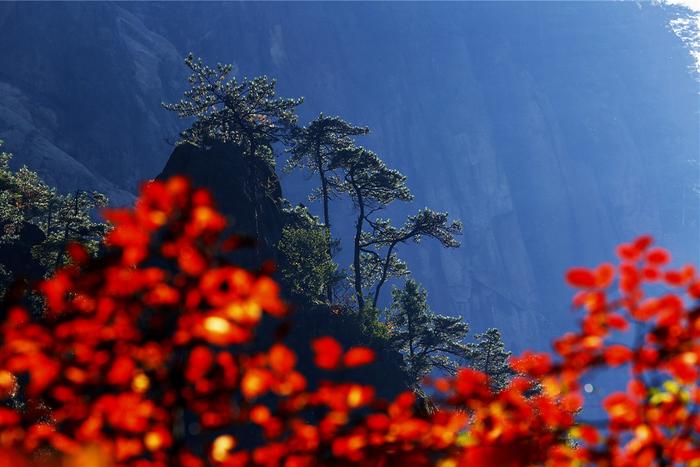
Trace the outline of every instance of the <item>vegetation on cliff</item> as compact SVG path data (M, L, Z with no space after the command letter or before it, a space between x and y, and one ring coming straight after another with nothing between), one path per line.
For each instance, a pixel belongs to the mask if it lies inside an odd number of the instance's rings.
M91 254L96 254L107 228L106 224L96 220L96 209L107 205L107 198L99 193L80 190L70 194L61 194L43 182L37 174L24 166L15 171L10 168L11 153L1 152L0 157L0 296L4 295L11 283L41 279L68 262L67 248L70 243L77 242L85 246Z
M408 242L418 243L425 238L433 238L449 249L460 246L456 238L462 231L462 223L449 220L449 214L436 212L426 208L411 216L399 227L392 226L392 220L379 217L382 211L396 201L411 201L414 197L406 183L406 176L391 168L373 151L356 145L354 138L369 133L369 128L352 125L339 117L320 116L303 127L296 126L297 118L294 110L303 100L281 98L276 95L275 82L264 76L240 82L230 76L233 66L220 64L212 68L190 54L185 61L192 72L189 88L180 102L163 106L182 117L194 119L190 127L181 134L183 142L195 143L204 149L232 142L250 159L264 160L274 172L276 150L281 144L289 155L285 170L299 169L318 177L318 187L309 195L310 201L321 199L323 220L307 215L287 216L293 223L284 227L277 246L281 280L289 292L302 299L302 306L324 301L328 308L350 310L371 334L390 336L388 312L379 308L383 285L394 279L408 279L411 271L398 254L399 246ZM343 239L335 240L331 223L333 201L345 196L355 206L354 234L352 240L352 260L349 277L343 278L341 269L333 262L335 248ZM254 214L256 239L265 230L256 199ZM354 304L341 290L348 285L354 290ZM448 339L447 335L435 334L432 339ZM258 178L253 173L252 180L257 186ZM444 318L459 322L460 318Z

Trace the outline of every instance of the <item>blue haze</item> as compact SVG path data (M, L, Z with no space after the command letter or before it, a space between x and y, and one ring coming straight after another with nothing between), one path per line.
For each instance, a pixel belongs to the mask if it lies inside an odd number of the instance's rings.
M510 348L543 347L576 319L568 307L570 292L561 278L570 265L593 265L612 258L614 245L650 232L685 261L698 262L698 87L689 53L667 26L674 11L647 4L595 2L435 3L206 3L0 3L0 135L20 163L26 163L64 190L91 186L108 192L116 203L129 203L139 181L159 173L183 124L159 107L160 102L179 98L187 75L181 60L189 50L211 62L234 63L241 75L267 74L278 78L280 95L307 98L300 110L302 123L322 112L372 127L372 135L361 141L406 175L417 199L414 204L391 209L395 221L423 206L448 211L465 222L462 248L444 251L432 243L402 250L418 280L429 290L429 301L437 312L463 315L477 333L492 325L501 329ZM304 202L311 185L297 175L284 178L284 193L294 202ZM345 229L351 227L346 207L339 206Z

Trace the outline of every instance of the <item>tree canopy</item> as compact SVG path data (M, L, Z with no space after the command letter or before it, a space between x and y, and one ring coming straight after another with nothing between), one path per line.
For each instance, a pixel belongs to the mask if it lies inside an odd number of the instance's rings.
M422 378L436 368L452 374L457 370L459 361L470 357L470 348L464 343L469 327L460 317L453 317L437 314L431 311L427 303L427 293L414 279L408 279L402 289L395 288L392 293L393 299L389 320L391 329L391 343L405 355L404 361L407 371L416 387L420 385Z
M194 118L192 125L181 133L181 140L205 145L212 141L234 142L244 147L247 154L252 157L261 157L269 162L273 161L271 145L279 141L287 142L291 136L291 131L297 121L295 110L303 99L280 98L276 94L276 81L265 76L261 76L250 79L244 78L239 82L235 76L229 77L233 69L232 65L217 64L213 69L191 53L186 57L185 63L192 72L188 80L190 87L179 102L163 104L164 108L176 112L181 118Z
M384 208L389 204L397 200L406 201L412 200L413 196L406 184L406 177L396 170L390 168L373 152L362 147L349 147L338 152L332 160L329 167L333 170L338 169L342 174L336 183L339 191L347 193L353 201L357 211L355 226L353 257L354 286L359 310L363 311L365 307L365 300L363 288L361 245L365 226L372 214Z
M74 193L62 194L46 184L37 173L24 166L15 171L9 165L12 155L3 151L0 155L0 254L0 294L4 293L8 285L16 279L39 279L68 262L67 250L70 243L79 243L85 246L92 254L96 253L108 226L97 219L96 209L107 205L107 197L100 193L78 190Z
M311 194L310 199L320 196L323 206L323 222L327 230L329 248L328 253L332 258L331 243L331 221L329 203L338 185L332 182L336 179L329 166L331 161L340 151L354 144L352 137L367 134L370 130L366 127L356 127L336 116L332 117L321 115L304 127L295 129L293 136L293 145L289 151L291 155L285 168L289 171L295 168L305 169L312 174L319 174L319 184L318 193ZM332 285L328 284L327 289L327 297L329 302L333 301Z
M397 256L396 247L400 244L410 241L420 243L423 238L433 238L439 241L441 245L447 248L456 248L461 245L454 236L462 234L462 223L457 220L449 221L449 214L437 212L424 208L415 215L410 215L404 225L399 228L392 226L390 219L376 219L367 221L372 230L368 232L364 232L360 239L361 261L364 276L366 285L373 285L372 302L373 307L377 306L382 287L390 277L402 277L407 274L408 270L405 265Z
M306 297L312 302L321 302L326 296L327 288L332 287L335 281L339 280L337 270L337 265L333 262L330 251L332 250L326 230L319 222L317 218L309 214L307 209L300 206L288 208L285 213L288 220L282 231L282 236L277 246L280 253L279 269L281 276L281 281L287 291L295 295Z
M509 363L511 352L507 351L499 330L495 328L489 328L483 333L473 335L475 342L471 342L467 344L468 352L468 357L464 363L468 366L489 375L491 387L496 391L500 391L507 387L515 374Z

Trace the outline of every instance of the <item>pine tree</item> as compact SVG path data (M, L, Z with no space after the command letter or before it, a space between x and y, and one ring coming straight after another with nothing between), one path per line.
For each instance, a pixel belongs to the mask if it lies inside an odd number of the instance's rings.
M218 142L232 142L240 146L244 154L251 159L258 158L274 167L273 143L290 143L292 131L297 121L296 108L303 100L276 97L276 81L265 76L256 77L251 80L245 78L240 82L234 77L229 77L233 69L232 65L217 64L216 68L211 68L190 53L184 62L192 72L189 78L190 89L185 92L183 98L177 103L163 104L164 108L176 112L181 118L195 118L192 126L181 133L181 141L206 146ZM261 232L259 206L260 186L266 185L255 163L251 164L250 182L251 197L255 202L255 215L256 237L260 237ZM260 256L259 245L255 250Z
M28 222L35 223L39 222L40 218L46 214L48 207L57 197L55 190L49 187L37 174L24 166L14 172L8 164L12 157L11 153L1 152L0 160L0 243L9 243L17 240L24 224Z
M72 242L80 243L90 251L97 252L101 241L107 230L107 224L93 221L93 216L96 209L107 206L108 201L106 196L98 192L90 192L83 190L76 190L73 194L58 195L48 203L46 213L40 220L38 224L46 234L46 240L35 247L34 251L49 270L56 269L65 263L68 244Z
M239 144L249 157L261 157L271 162L271 145L278 142L288 142L291 135L291 130L298 120L294 110L303 100L276 97L276 81L265 76L256 77L251 80L245 78L240 82L234 77L229 78L233 66L219 64L214 68L205 65L201 59L195 57L190 53L185 60L185 64L192 72L189 81L190 89L185 92L183 98L177 103L163 104L164 108L175 112L182 118L196 118L191 127L181 133L181 141L207 145L213 142L233 142Z
M0 155L0 295L15 278L37 279L64 265L68 259L66 252L68 244L72 242L81 243L94 253L107 230L107 225L95 219L95 210L107 205L107 199L103 194L79 190L74 194L63 195L47 185L37 174L24 166L14 172L9 165L12 155L3 151Z
M406 177L396 170L388 168L384 162L373 152L362 147L351 146L340 151L333 157L329 165L330 170L339 170L343 173L335 183L338 190L349 194L357 211L357 216L355 222L355 229L353 255L354 285L359 310L364 313L365 307L365 298L363 292L363 283L361 257L361 248L365 224L370 221L370 216L396 200L409 201L413 199L413 195L406 185Z
M436 212L426 208L419 211L416 215L410 216L403 226L399 228L393 227L389 219L379 219L367 222L371 226L372 230L361 237L360 246L363 257L362 266L365 271L364 276L373 278L366 282L375 286L372 295L372 305L376 308L382 286L391 277L398 277L408 274L408 270L405 265L398 257L395 250L398 245L411 241L419 244L423 238L433 238L439 241L445 248L456 248L461 245L454 237L462 233L462 225L460 221L455 220L450 223L448 213Z
M467 343L469 352L466 364L470 367L483 372L490 376L491 387L496 391L500 391L506 387L515 374L508 362L511 352L506 349L499 330L495 328L490 328L485 332L474 336L476 342Z
M468 325L459 317L444 316L431 311L427 303L427 292L414 280L410 279L406 281L403 289L394 288L393 299L389 320L392 331L391 343L404 355L405 367L413 382L418 385L423 377L435 368L452 374L458 366L457 362L469 358L470 348L463 342L468 331Z
M341 150L353 144L352 137L367 134L370 130L366 127L358 127L350 124L339 117L328 117L321 114L305 127L295 130L293 138L293 145L290 151L291 155L286 166L287 171L297 168L305 169L311 174L319 174L319 185L318 192L311 195L312 200L320 196L323 206L323 220L329 239L329 255L333 256L330 249L331 225L329 206L329 202L333 194L332 172L329 166L331 159ZM329 303L333 301L332 288L329 283L325 289Z

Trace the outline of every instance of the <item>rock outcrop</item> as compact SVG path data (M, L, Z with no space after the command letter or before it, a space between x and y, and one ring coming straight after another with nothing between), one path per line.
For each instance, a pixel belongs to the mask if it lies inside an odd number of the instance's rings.
M176 147L157 179L166 179L176 175L186 175L196 187L207 188L212 194L220 211L231 221L230 234L251 236L257 239L258 247L243 248L235 252L231 259L236 263L253 269L258 267L263 260L276 259L277 255L276 245L280 238L285 219L281 208L282 192L277 176L267 163L259 159L252 160L243 154L239 146L228 143L201 148L188 144L183 144ZM347 347L355 345L369 345L377 349L378 361L376 365L344 373L336 378L346 378L373 384L384 397L394 396L409 387L407 376L401 369L402 358L399 353L389 348L385 340L375 338L364 332L359 319L355 315L334 313L327 305L296 302L290 302L294 314L288 325L283 325L287 343L298 352L301 368L312 384L329 377L328 373L320 372L312 365L313 357L309 343L315 338L326 335L334 336ZM261 340L266 336L279 336L279 321L264 321L264 328L259 333ZM257 212L259 223L254 221Z
M273 260L277 257L276 246L281 236L284 221L281 208L282 192L278 178L268 164L259 159L252 160L244 155L238 145L228 143L215 145L208 148L202 148L189 144L182 144L175 147L162 172L155 178L166 179L175 175L184 175L190 178L195 187L207 188L212 193L220 211L228 217L233 233L255 239L258 245L252 248L257 252L249 261L256 259L258 263L269 259Z

